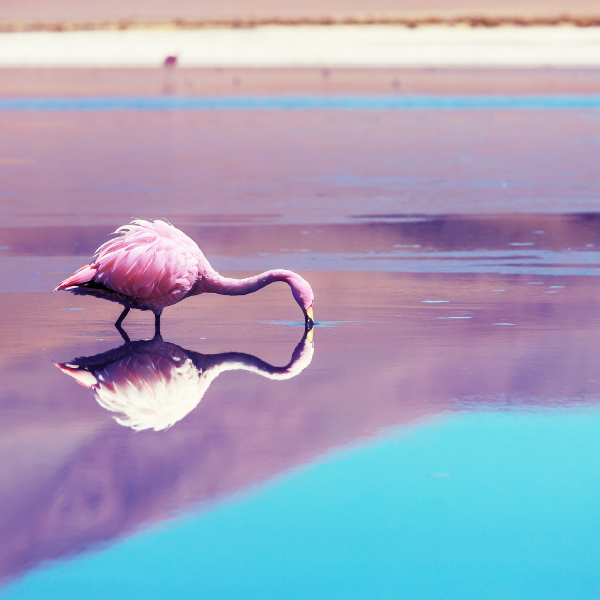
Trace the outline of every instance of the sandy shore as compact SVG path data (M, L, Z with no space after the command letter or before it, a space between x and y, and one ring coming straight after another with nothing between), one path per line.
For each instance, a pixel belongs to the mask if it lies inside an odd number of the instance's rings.
M600 28L556 27L520 27L478 28L433 26L414 28L387 26L325 26L285 27L271 26L247 29L151 30L47 32L6 33L0 35L0 67L158 67L170 56L175 56L180 67L529 67L600 67Z

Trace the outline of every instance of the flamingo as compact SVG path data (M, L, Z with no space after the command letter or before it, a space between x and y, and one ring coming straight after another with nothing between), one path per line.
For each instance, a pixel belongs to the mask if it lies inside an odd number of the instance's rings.
M223 277L213 269L195 242L180 230L164 220L148 220L135 219L130 224L118 228L114 233L119 235L99 247L94 254L91 262L60 283L53 291L65 290L77 295L90 295L121 304L124 308L115 325L125 340L129 341L121 325L132 308L144 311L151 310L155 316L155 335L160 335L160 317L164 308L175 304L187 297L205 293L214 293L224 295L246 295L277 281L286 282L290 287L294 298L304 313L306 330L311 330L314 323L313 313L314 297L311 287L300 275L288 270L273 270L242 280Z
M77 358L68 363L53 363L63 372L71 376L80 384L92 390L97 401L102 407L116 415L115 420L121 425L137 430L151 429L158 431L167 429L190 413L200 402L214 379L224 371L235 370L250 371L272 380L284 380L294 378L310 364L314 353L313 333L307 330L293 352L290 362L284 367L275 367L252 355L236 352L203 355L164 341L158 336L151 340L128 342L117 348L94 356Z

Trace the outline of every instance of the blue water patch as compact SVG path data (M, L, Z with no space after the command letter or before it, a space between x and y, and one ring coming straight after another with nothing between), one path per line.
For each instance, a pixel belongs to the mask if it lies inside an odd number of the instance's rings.
M315 321L314 324L315 327L327 328L331 328L336 327L342 325L346 323L363 323L369 321ZM273 320L269 321L261 321L262 323L271 325L294 326L303 326L306 324L303 322L297 322L289 320L282 320L278 321Z
M183 517L162 528L129 538L105 550L48 565L6 588L0 597L6 600L57 598L64 600L197 598L281 600L329 599L478 600L585 600L599 597L600 526L600 412L582 407L571 412L561 409L533 412L467 413L403 433L372 446L338 454L316 466L303 469L251 495L244 495L209 513Z
M415 109L419 110L506 109L600 109L600 95L563 95L263 95L209 96L135 96L89 97L0 98L0 110L44 110L95 111L128 110L314 110L326 109L345 110L400 110Z

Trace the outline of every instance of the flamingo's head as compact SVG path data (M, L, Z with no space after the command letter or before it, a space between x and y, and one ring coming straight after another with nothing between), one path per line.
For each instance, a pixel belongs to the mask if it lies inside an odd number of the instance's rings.
M314 325L313 307L314 305L314 295L311 287L308 282L298 275L294 274L293 281L290 282L294 298L304 313L306 330L310 331Z

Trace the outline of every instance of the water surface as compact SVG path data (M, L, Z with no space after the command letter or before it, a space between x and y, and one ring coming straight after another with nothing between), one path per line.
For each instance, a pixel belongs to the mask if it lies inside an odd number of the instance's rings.
M548 113L469 115L383 115L384 125L421 124L444 124L446 146L431 152L437 166L379 139L355 153L368 156L369 145L388 160L344 164L339 148L374 125L363 115L344 139L329 140L316 125L342 132L349 119L318 113L302 137L297 119L286 134L308 147L324 149L316 160L291 168L295 150L286 146L273 166L249 153L246 165L225 158L227 145L241 156L240 136L215 142L223 152L198 175L188 155L180 165L164 149L162 134L183 135L182 115L145 116L117 113L103 120L154 138L154 151L124 152L125 164L98 149L112 137L83 152L83 139L99 133L89 116L49 113L20 116L10 127L33 128L31 148L39 162L2 164L11 171L2 192L25 201L4 203L0 242L0 423L0 598L198 598L596 598L599 592L597 530L600 380L598 275L600 266L599 216L573 207L597 205L595 115L560 113L561 131L546 132L546 147L528 134L544 129ZM303 337L302 315L283 283L244 298L196 297L164 311L162 340L149 341L154 320L145 313L131 313L124 325L135 344L126 346L113 326L119 307L93 299L48 292L84 262L143 199L197 240L216 269L235 277L275 267L295 268L314 286L316 324L311 342ZM543 148L523 165L502 145L493 147L490 131L503 135L500 115L514 132L524 125L523 146ZM486 152L462 161L463 171L452 171L453 148L469 146L459 135L461 122ZM133 396L173 410L157 420L123 405ZM195 180L212 185L214 208L198 202ZM91 177L94 153L102 154L109 183ZM286 119L257 114L252 128L269 123L268 138ZM406 156L419 173L395 174L398 156ZM75 125L79 138L38 132ZM190 118L204 133L216 124L190 112ZM265 156L277 156L275 137L261 141ZM411 197L421 199L427 211L402 210ZM547 192L558 211L539 210ZM569 138L579 140L572 157L563 155ZM248 125L250 117L232 113L234 122ZM61 151L53 157L51 145L58 140ZM56 210L41 211L54 197ZM199 145L190 134L188 150ZM433 211L447 200L448 211Z

